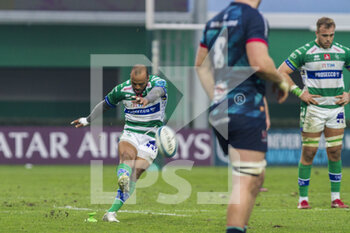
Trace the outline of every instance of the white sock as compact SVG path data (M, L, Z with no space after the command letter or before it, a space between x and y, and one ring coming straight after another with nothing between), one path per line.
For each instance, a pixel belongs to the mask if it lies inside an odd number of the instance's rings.
M305 200L308 201L308 196L304 197L301 197L300 195L299 199L299 203L300 203Z
M340 193L338 192L331 192L331 201L333 201L337 199L340 199Z

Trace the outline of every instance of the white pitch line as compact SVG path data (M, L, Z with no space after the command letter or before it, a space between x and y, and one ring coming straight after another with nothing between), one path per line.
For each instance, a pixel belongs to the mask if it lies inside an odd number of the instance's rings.
M286 211L284 212L290 211L288 212L293 211L300 211L300 210L296 208L282 209L262 209L254 208L254 211L259 212L259 211L262 212L281 212ZM316 211L335 211L335 209L333 208L326 209L320 208L313 208L309 210L307 210L308 212L311 211L309 212ZM344 209L344 211L350 211L349 209Z
M164 213L148 211L146 210L147 211L131 210L122 210L118 212L132 213L143 214L165 215L166 216L176 216L185 217L190 215L177 214L173 213Z
M155 212L144 210L145 211L135 210L121 210L117 212L127 213L142 214L164 215L162 216L171 216L186 217L191 215L178 214L174 213L167 213ZM104 209L100 209L82 208L74 207L70 206L58 207L54 206L54 208L63 209L67 209L81 211L107 211Z
M93 209L87 208L81 208L69 206L59 207L53 206L54 208L63 209L68 209L82 211L93 211Z
M173 211L178 212L194 212L198 213L203 212L212 212L212 210L200 209L202 210L188 210L190 209L186 210L176 209Z

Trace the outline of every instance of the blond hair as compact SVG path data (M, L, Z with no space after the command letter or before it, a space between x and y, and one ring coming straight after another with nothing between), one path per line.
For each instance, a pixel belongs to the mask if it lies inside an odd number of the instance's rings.
M316 22L317 30L318 32L320 28L323 24L327 30L328 29L332 27L336 28L334 27L336 27L334 20L330 18L326 17L321 17L323 18L318 19L317 24Z

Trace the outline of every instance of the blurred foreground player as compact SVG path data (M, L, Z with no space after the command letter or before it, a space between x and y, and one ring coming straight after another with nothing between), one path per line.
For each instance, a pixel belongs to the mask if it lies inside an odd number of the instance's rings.
M273 61L268 54L268 29L266 21L256 8L259 6L260 0L236 0L207 23L204 32L197 54L196 60L197 72L203 87L212 101L210 119L221 146L225 154L229 154L233 169L233 189L227 211L227 232L245 232L259 189L263 183L266 164L265 155L267 148L266 118L264 105L265 85L265 80L271 81L280 89L279 102L282 103L288 96L289 86L281 74L277 72ZM251 72L241 84L234 82L239 73L235 71L241 67L251 67L255 67L257 73ZM228 130L228 137L227 141L220 133L218 128ZM228 54L224 55L227 48ZM240 186L236 185L239 180ZM229 103L225 106L225 102Z

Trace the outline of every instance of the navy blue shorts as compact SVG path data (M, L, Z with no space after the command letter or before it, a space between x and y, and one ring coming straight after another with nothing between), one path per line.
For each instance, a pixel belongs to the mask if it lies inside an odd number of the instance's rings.
M228 154L228 149L229 145L236 149L254 150L255 151L267 152L267 141L266 120L263 118L251 118L243 116L233 116L235 117L230 116L230 121L228 125L228 141L215 129L214 130L215 134L218 139L219 143L225 154Z

